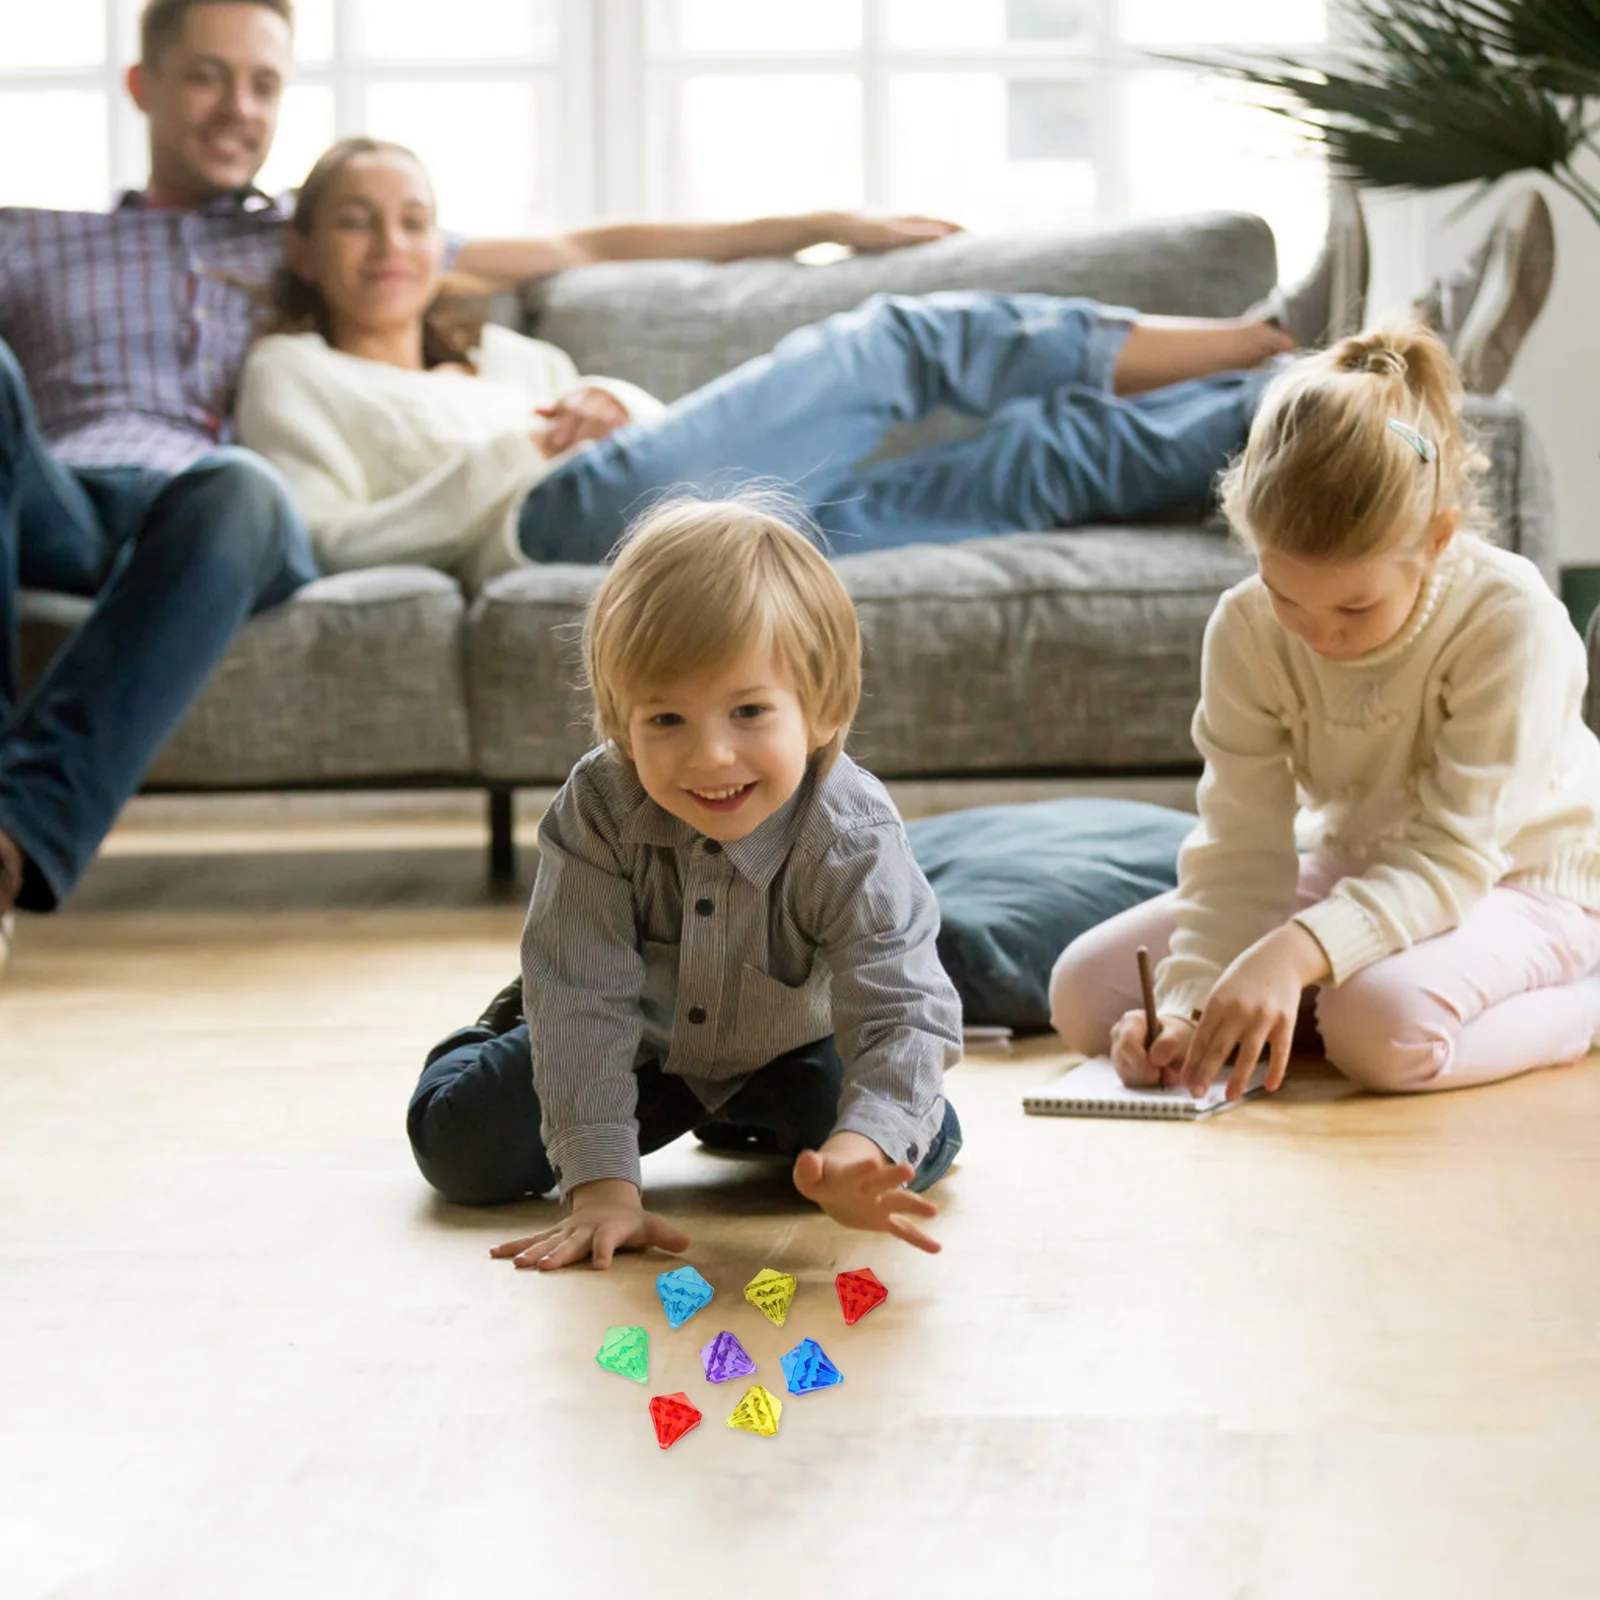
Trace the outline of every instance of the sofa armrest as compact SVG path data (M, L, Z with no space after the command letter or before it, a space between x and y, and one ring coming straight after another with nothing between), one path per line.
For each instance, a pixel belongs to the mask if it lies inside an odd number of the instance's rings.
M1507 393L1491 396L1468 396L1464 418L1490 465L1482 487L1482 498L1489 521L1489 533L1496 543L1525 556L1539 568L1553 589L1558 588L1559 578L1551 477L1543 447L1520 404Z

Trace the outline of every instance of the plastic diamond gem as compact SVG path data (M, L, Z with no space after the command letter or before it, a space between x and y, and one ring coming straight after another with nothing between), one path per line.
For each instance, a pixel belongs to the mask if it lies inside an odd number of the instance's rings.
M602 1345L596 1356L597 1364L643 1385L648 1379L649 1341L647 1331L641 1326L618 1326L607 1329Z
M792 1350L781 1356L781 1364L789 1392L797 1396L842 1383L843 1375L814 1340L806 1337Z
M702 1414L689 1400L684 1391L673 1394L653 1397L648 1404L660 1448L665 1451L702 1422Z
M732 1415L728 1419L726 1426L767 1436L778 1434L783 1402L763 1386L755 1385L748 1388Z
M791 1275L766 1267L745 1288L745 1297L776 1325L783 1326L791 1303L797 1290L797 1280Z
M692 1265L658 1274L656 1286L669 1326L675 1330L712 1300L714 1289Z
M733 1333L722 1330L700 1352L707 1382L718 1384L733 1378L751 1375L757 1371L757 1365Z
M889 1293L869 1268L840 1273L836 1276L835 1283L846 1325L853 1325L887 1299Z

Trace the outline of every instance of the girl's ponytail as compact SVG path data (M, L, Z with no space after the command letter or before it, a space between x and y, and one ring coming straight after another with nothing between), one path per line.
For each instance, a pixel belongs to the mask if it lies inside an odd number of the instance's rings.
M1424 545L1434 517L1453 506L1470 515L1475 505L1474 480L1485 464L1468 440L1460 418L1464 392L1452 358L1438 337L1413 319L1385 323L1294 363L1270 386L1261 403L1244 452L1222 480L1223 506L1240 537L1300 559L1348 561Z

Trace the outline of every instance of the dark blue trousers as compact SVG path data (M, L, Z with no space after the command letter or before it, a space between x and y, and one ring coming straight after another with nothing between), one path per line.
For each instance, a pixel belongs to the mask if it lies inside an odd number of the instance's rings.
M21 368L7 345L0 341L0 828L16 840L26 859L20 906L48 911L65 899L168 737L247 617L282 600L317 574L308 535L278 476L262 460L243 450L217 449L177 475L138 468L70 469L56 462L39 429ZM20 699L16 674L19 585L95 598L95 606L26 699Z
M500 1035L480 1025L453 1033L432 1052L411 1099L407 1124L413 1152L424 1178L447 1199L464 1204L503 1203L549 1192L557 1182L541 1140L541 1108L534 1088L528 1030L523 1023ZM714 1113L708 1111L684 1082L650 1061L636 1070L640 1153L650 1153L692 1130L734 1127L770 1133L773 1152L790 1158L823 1142L832 1132L844 1079L844 1065L830 1037L788 1053L757 1072ZM910 1188L923 1190L943 1176L961 1147L961 1126L947 1100L943 1127L925 1155Z

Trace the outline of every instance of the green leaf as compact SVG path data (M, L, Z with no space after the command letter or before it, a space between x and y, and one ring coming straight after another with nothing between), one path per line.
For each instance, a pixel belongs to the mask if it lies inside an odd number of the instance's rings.
M1600 94L1600 0L1350 0L1355 42L1348 48L1304 55L1240 55L1182 59L1246 85L1253 99L1295 122L1325 149L1336 172L1375 187L1432 189L1470 182L1490 182L1517 171L1540 170L1571 187L1570 165L1586 144L1584 96Z

